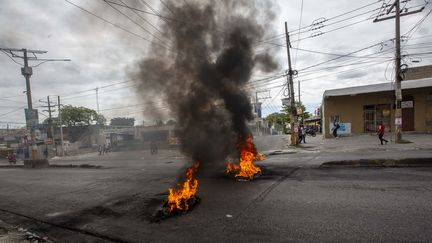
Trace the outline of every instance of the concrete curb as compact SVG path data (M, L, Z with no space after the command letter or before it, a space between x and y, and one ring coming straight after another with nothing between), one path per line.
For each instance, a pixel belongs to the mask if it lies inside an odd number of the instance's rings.
M263 155L266 157L274 155L292 154L299 152L296 150L276 150L274 151L265 151L264 150Z
M47 159L39 159L37 160L24 160L24 168L42 168L49 167L49 163Z
M322 163L318 168L324 168L347 167L351 168L360 167L432 167L432 158L407 158L403 159L370 159L352 160L334 161Z

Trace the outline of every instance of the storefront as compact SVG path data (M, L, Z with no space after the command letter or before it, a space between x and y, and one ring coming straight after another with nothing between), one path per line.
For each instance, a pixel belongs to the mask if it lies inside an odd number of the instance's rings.
M325 91L323 97L323 115L322 119L323 129L323 133L325 137L331 137L331 130L335 120L349 128L348 134L375 133L378 125L383 121L386 126L386 132L390 132L394 127L394 109L395 91L391 82L378 84L338 89ZM411 80L402 82L402 89L403 99L401 104L402 110L402 131L407 132L411 132L428 133L432 132L432 78L424 78L426 79Z

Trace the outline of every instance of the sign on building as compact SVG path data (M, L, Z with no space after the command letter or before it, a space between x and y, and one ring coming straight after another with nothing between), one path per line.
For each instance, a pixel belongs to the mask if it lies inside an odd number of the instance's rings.
M413 102L412 100L410 101L402 101L401 104L401 108L413 108Z

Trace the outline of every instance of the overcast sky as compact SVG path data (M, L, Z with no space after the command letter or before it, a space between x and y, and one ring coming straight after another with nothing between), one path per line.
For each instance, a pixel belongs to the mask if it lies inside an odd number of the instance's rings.
M136 61L144 57L149 46L147 41L112 26L68 3L60 0L0 0L0 48L23 48L49 51L38 58L69 58L72 62L48 62L33 68L31 83L34 106L40 110L40 121L45 118L43 114L47 115L39 99L46 100L47 95L61 95L63 104L88 107L97 110L95 90L99 86L99 109L108 119L119 116L135 117L139 122L145 121L151 123L142 113L143 106L136 94L133 81L129 81L126 72ZM391 82L393 66L392 62L394 43L388 40L394 37L394 20L373 23L373 17L378 13L383 1L359 1L341 0L337 1L299 0L291 1L281 0L274 1L277 17L274 23L274 32L277 38L266 41L274 44L257 43L256 52L264 52L270 48L276 48L280 71L268 74L258 74L253 77L251 94L261 90L258 96L263 103L264 115L281 110L281 98L285 91L281 85L285 83L285 78L256 81L264 78L276 76L287 69L286 48L284 48L284 22L287 21L292 43L291 55L294 69L299 71L295 80L297 93L297 81L301 81L301 99L311 113L321 102L324 90L383 82ZM4 128L8 122L13 126L21 126L25 122L23 109L26 105L25 88L25 80L20 71L21 66L13 62L5 53L0 53L0 128ZM404 63L411 67L432 64L432 54L428 53L432 48L432 16L429 15L420 26L412 31L409 39L402 42L403 47ZM148 33L118 13L101 0L69 0L72 2L142 37L152 39ZM422 12L401 18L401 35L406 34L424 17L431 11L431 3ZM412 0L406 4L401 4L412 11L425 4L424 0ZM314 65L375 44L375 46L339 59L312 67ZM155 16L142 14L143 17L157 27L162 19ZM139 1L122 0L143 10L151 11ZM147 1L147 3L157 10L163 7L158 0ZM152 32L158 32L141 18L139 23ZM299 25L305 27L298 33ZM13 59L21 64L20 59Z

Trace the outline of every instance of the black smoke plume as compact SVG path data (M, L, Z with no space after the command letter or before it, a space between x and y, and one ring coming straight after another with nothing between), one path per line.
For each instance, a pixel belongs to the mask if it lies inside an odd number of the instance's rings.
M270 1L260 0L221 0L215 1L187 0L185 1L165 1L160 14L165 17L162 29L164 40L171 40L164 43L156 40L152 45L148 55L140 61L130 74L131 78L138 79L138 91L149 105L149 112L156 116L161 107L155 100L161 99L176 118L183 152L196 160L204 163L216 161L224 162L228 155L236 150L236 144L250 134L246 122L254 118L247 87L253 71L272 72L278 67L270 53L257 54L255 50L260 41L270 33L271 23L275 16Z

